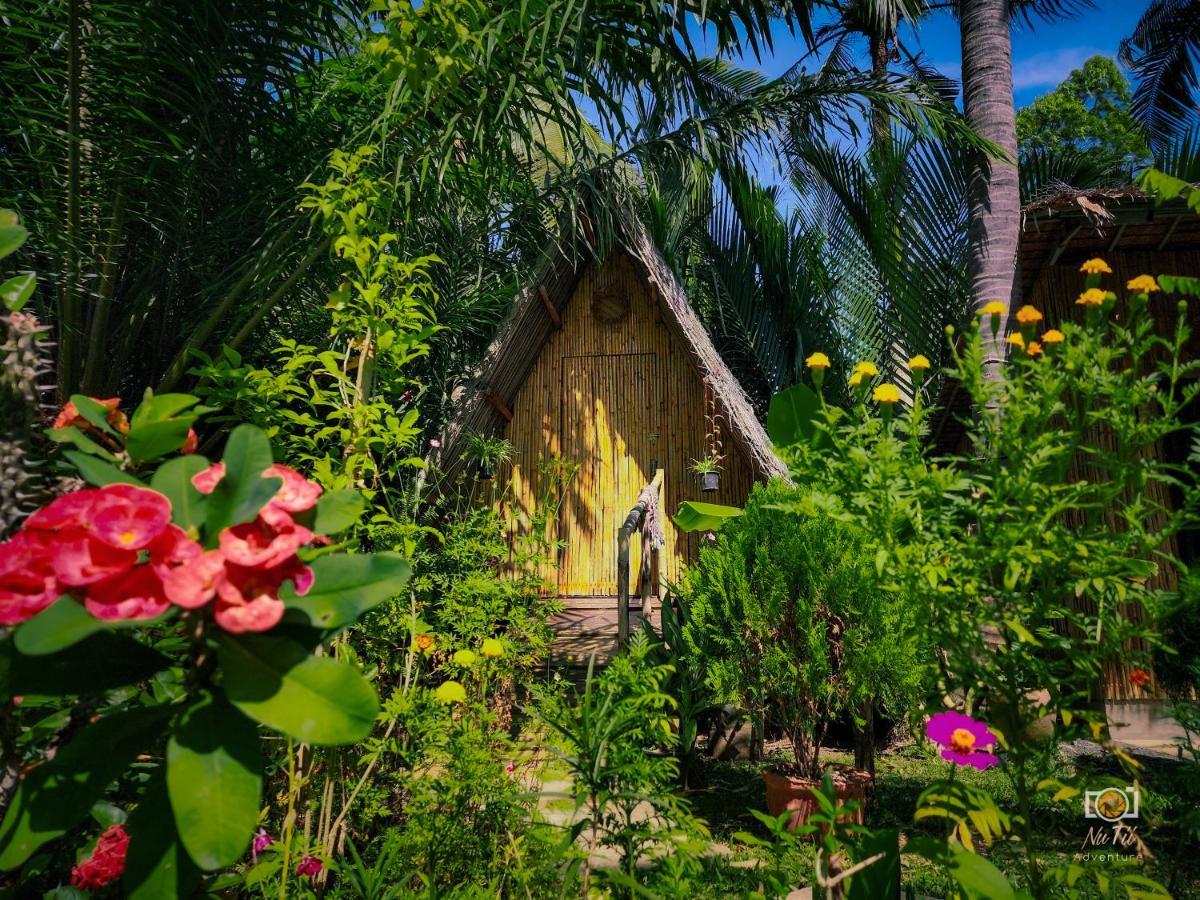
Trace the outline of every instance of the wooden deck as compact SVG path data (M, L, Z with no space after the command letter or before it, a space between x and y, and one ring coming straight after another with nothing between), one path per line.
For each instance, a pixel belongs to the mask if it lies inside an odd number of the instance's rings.
M551 665L556 668L586 668L590 656L594 653L598 664L604 664L617 647L617 597L575 597L563 598L565 609L550 621L556 635L551 654ZM640 600L633 598L630 603L630 631L633 635L642 629L642 614ZM661 608L658 598L653 599L650 622L657 629L661 627Z

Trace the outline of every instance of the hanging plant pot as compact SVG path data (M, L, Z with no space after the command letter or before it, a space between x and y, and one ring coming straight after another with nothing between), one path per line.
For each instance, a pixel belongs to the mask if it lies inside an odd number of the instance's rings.
M702 491L708 493L719 491L720 476L720 472L705 472L700 475L701 487Z
M480 465L479 478L485 481L492 480L494 476L494 467L487 465Z
M777 815L790 810L792 815L788 823L788 829L793 830L804 824L818 809L818 804L811 792L820 786L820 781L789 773L786 766L766 768L763 772L766 785L768 814ZM835 765L828 770L834 784L839 808L847 801L854 801L859 804L858 809L840 818L863 824L867 793L872 781L870 773L847 766Z

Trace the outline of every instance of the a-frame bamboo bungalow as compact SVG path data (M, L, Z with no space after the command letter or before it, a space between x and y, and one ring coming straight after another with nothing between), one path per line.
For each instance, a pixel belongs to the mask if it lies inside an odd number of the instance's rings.
M515 521L526 522L540 492L538 460L558 454L581 465L552 528L566 546L543 574L570 609L599 611L596 622L614 621L618 591L618 535L638 500L660 498L662 543L656 572L645 571L648 591L656 592L661 580L674 581L697 552L703 535L683 533L669 519L685 499L736 505L744 503L753 482L786 473L741 386L716 350L672 270L639 225L625 225L618 245L600 262L589 255L577 260L558 250L547 254L541 276L522 290L461 403L444 441L443 470L459 469L468 434L504 435L515 447L515 459L494 477L509 486ZM692 462L715 455L721 457L719 490L703 494ZM628 570L639 573L641 541L633 540ZM643 493L659 473L653 490Z

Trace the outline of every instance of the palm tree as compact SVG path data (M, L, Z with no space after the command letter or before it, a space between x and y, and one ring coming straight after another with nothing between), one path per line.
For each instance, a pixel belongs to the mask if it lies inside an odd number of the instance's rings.
M966 120L979 134L1002 152L1004 158L978 159L972 170L968 185L971 292L974 309L980 309L994 300L1009 305L1019 301L1019 281L1016 276L1021 207L1013 85L1011 29L1013 16L1053 18L1089 4L1087 0L958 0L957 7L961 31L963 107ZM994 373L1004 358L1003 327L995 332L984 364Z
M1197 55L1200 51L1200 3L1195 0L1152 0L1140 19L1132 35L1121 42L1120 57L1132 70L1137 81L1132 107L1134 115L1144 124L1152 147L1156 150L1180 136L1195 124L1197 107L1195 95L1200 83L1197 71Z

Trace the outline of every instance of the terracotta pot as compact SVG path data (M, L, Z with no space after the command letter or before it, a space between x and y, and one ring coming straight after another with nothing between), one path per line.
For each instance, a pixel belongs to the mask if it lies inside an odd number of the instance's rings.
M720 472L705 472L700 475L702 492L714 492L719 490Z
M768 812L772 815L778 815L788 810L794 811L788 823L788 829L793 830L804 824L820 808L811 792L821 784L818 780L797 777L776 769L766 769L763 774L766 783ZM853 821L863 825L867 794L873 780L870 773L847 766L831 766L828 771L833 781L839 807L851 799L859 804L858 809L841 817L843 821Z

